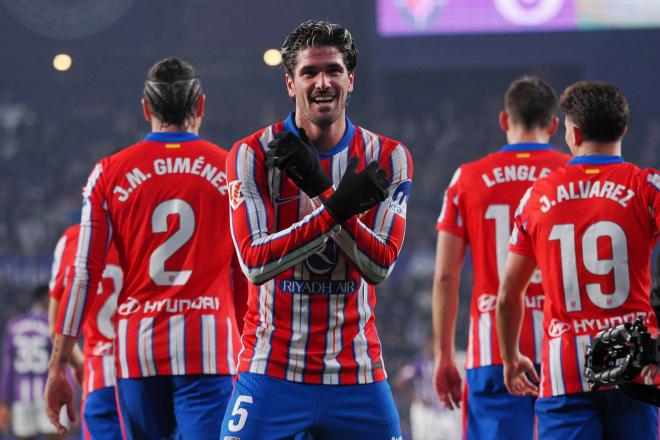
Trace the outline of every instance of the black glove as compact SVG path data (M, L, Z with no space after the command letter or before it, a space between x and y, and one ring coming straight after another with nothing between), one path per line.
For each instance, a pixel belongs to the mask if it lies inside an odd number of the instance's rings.
M386 171L379 167L377 162L373 161L361 172L355 173L358 161L357 157L353 157L350 161L343 177L336 190L328 199L324 201L324 205L337 221L339 223L343 223L352 216L366 211L370 209L387 198L389 194L388 189L390 182L386 175Z
M275 133L274 138L268 145L269 149L266 154L268 166L277 168L284 171L289 178L304 192L311 198L318 196L332 185L332 180L325 173L320 164L318 151L307 137L305 131L300 128L300 139L291 132L283 130Z

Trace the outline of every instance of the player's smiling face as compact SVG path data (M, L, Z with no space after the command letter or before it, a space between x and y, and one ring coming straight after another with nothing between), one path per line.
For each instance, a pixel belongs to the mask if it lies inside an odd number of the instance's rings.
M349 94L353 91L354 73L349 74L342 55L336 47L329 46L312 47L299 51L297 55L295 69L293 78L286 74L286 82L289 95L291 99L295 100L297 115L319 126L328 126L344 116L344 111Z

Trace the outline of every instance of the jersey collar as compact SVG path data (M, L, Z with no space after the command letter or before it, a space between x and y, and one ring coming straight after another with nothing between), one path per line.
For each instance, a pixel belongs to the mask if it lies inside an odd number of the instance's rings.
M199 139L199 136L193 133L189 132L150 132L145 138L146 141L164 142L168 143L183 142L197 140Z
M552 148L551 144L543 143L517 143L505 145L501 147L501 151L537 151L548 150Z
M329 158L342 151L348 147L355 133L355 127L347 116L345 118L346 126L346 130L343 136L340 140L330 151L322 153L319 152L320 159ZM283 129L292 132L298 137L300 137L299 131L295 124L295 112L291 112L285 120Z
M582 164L587 165L603 165L619 163L625 162L621 156L611 155L589 155L587 156L577 156L572 159L567 165L578 165Z

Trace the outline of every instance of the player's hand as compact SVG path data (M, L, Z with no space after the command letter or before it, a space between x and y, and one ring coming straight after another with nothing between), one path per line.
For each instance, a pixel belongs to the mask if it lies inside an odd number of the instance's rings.
M11 423L11 411L8 405L4 404L0 404L0 431L4 431L8 429Z
M321 166L317 149L308 138L304 130L299 128L300 138L288 131L284 130L275 133L274 138L268 145L269 149L266 152L267 165L281 170L304 192L311 198L318 196L332 185L332 180L325 173Z
M323 203L335 219L340 224L355 215L367 211L387 198L389 194L388 190L390 183L385 170L379 167L377 162L373 161L359 173L355 172L358 161L357 156L350 159L343 177L334 193Z
M74 423L76 419L73 403L73 389L66 376L66 368L49 368L49 372L45 390L45 403L47 416L51 422L61 434L67 433L67 428L60 423L60 416L61 408L66 405L68 418Z
M433 380L436 393L439 399L444 405L448 409L452 410L460 407L462 383L462 378L453 359L436 356L434 367L434 375Z
M529 358L519 353L517 357L510 361L504 363L504 382L507 389L510 394L518 396L538 396L538 386L539 378L533 363Z
M641 372L641 376L643 380L646 385L651 385L655 383L655 379L660 367L656 365L651 364L644 367Z

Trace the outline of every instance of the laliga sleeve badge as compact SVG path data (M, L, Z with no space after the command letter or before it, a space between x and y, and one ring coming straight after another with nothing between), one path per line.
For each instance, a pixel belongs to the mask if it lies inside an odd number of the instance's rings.
M233 210L237 209L244 200L244 197L241 191L242 185L242 181L238 180L234 180L228 184L229 194L229 198L230 204Z
M410 192L411 184L411 180L404 180L398 184L396 188L392 193L388 209L401 216L404 217L406 216L406 210L407 202Z

